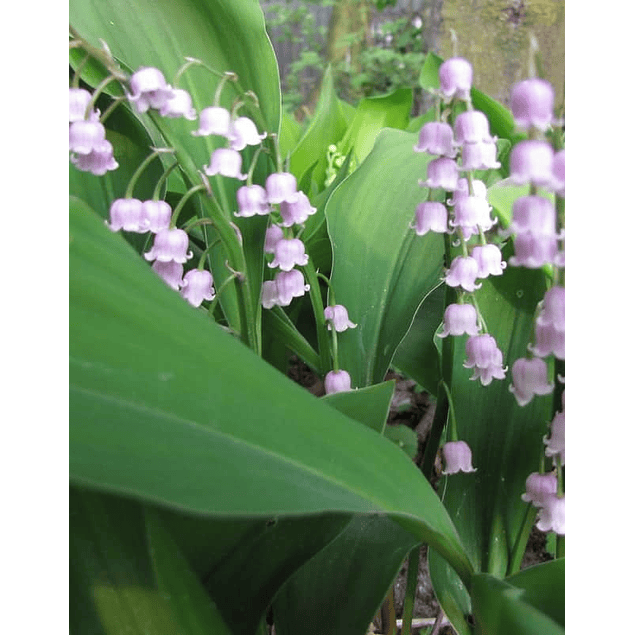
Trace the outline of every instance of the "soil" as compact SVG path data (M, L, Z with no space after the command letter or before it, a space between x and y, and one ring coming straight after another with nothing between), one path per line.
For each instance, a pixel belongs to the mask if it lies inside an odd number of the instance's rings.
M385 379L396 379L396 385L388 419L387 425L405 424L417 432L418 442L418 452L414 462L420 464L426 439L431 429L435 408L435 402L426 391L417 391L416 382L409 380L394 372L389 372ZM427 546L422 544L419 563L418 585L413 614L413 620L420 618L437 619L440 609L433 590L427 565ZM317 396L323 396L325 392L323 382L312 370L296 357L292 355L288 372L289 377ZM533 527L520 569L553 559L552 555L546 550L546 534ZM407 561L403 565L394 583L396 619L401 619L406 583ZM438 635L455 635L454 629L447 623L438 630ZM375 622L375 633L381 633L381 620L376 618ZM416 635L420 632L413 624L412 635Z

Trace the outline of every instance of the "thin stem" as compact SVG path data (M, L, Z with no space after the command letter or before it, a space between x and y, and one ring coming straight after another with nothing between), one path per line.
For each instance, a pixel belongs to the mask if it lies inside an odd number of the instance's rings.
M168 148L154 148L152 153L141 163L131 178L125 193L125 198L133 198L134 186L135 186L142 173L153 159L162 153L173 152L173 150Z
M565 558L565 535L556 535L556 558Z
M99 96L103 91L107 85L113 81L120 81L119 77L118 77L111 73L109 76L108 76L98 84L92 94L92 96L88 103L86 107L85 115L85 119L89 118L90 114L94 107Z
M213 300L211 302L208 309L208 315L213 318L213 314L214 314L219 298L221 294L228 285L230 283L235 279L236 275L235 273L232 273L221 285L217 290Z
M535 521L537 510L531 503L527 503L525 513L522 524L518 533L511 553L507 571L507 576L511 575L519 571L529 538L530 533Z
M71 85L72 88L79 88L80 77L83 70L86 64L87 64L91 57L89 53L86 53L85 57L82 60L77 66L74 73Z
M200 184L191 188L184 194L175 208L173 212L172 218L170 224L170 228L172 229L176 228L178 217L185 204L193 194L202 190L206 190L208 189L206 184Z
M167 179L174 169L179 165L177 160L171 166L167 168L158 180L153 193L152 200L157 201L160 197L160 192L163 185L167 180Z
M113 100L113 101L99 118L100 123L104 124L105 122L118 105L127 100L126 96L119 96Z
M441 380L440 384L444 388L446 395L448 403L450 419L450 439L453 441L459 441L458 428L454 409L452 397L450 389L445 381Z

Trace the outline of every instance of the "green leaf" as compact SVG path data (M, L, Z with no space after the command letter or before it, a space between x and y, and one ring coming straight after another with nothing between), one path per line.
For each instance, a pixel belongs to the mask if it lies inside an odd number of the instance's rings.
M419 308L408 332L396 351L393 364L423 387L429 394L436 395L440 378L439 353L433 341L434 334L443 320L443 316L445 308L445 285L441 284L428 294Z
M525 601L523 590L488 574L479 574L474 576L472 592L474 611L474 616L476 623L476 635L507 635L511 633L515 635L565 635L564 627Z
M341 154L348 154L352 151L358 166L371 151L379 132L384 128L389 127L403 130L407 127L413 99L412 89L398 89L387 95L365 98L360 101L355 111L355 115L344 136L337 146Z
M419 306L429 292L440 283L443 255L443 239L437 233L417 236L411 226L417 204L426 199L427 190L418 187L418 179L425 175L429 157L423 153L413 153L417 134L387 129L380 133L373 149L361 166L334 191L327 204L326 214L333 247L334 261L331 282L338 302L346 306L352 321L358 324L358 328L345 332L338 340L340 366L349 372L354 386L359 387L382 381L395 351L408 330Z
M385 427L396 382L392 380L357 390L331 394L324 396L322 400L347 416L367 426L381 434L385 432Z
M397 424L393 425L387 426L384 433L386 437L392 441L412 459L414 459L418 450L418 438L416 432L405 424Z
M556 560L535 565L506 578L506 582L524 590L522 600L540 610L562 626L565 627L565 562L564 557Z
M295 635L302 632L308 635L348 635L365 633L399 571L405 557L417 544L413 537L389 519L381 516L356 516L346 528L335 540L297 571L283 587L274 602L273 610L276 633L283 635Z
M150 534L147 540L143 507L135 502L71 488L69 498L69 586L72 599L69 613L70 631L76 633L97 633L105 635L127 633L143 635L196 635L204 633L212 635L231 635L217 609L168 535L155 525L148 527Z
M81 201L71 199L70 212L70 400L70 475L73 483L131 496L180 510L219 517L301 515L335 512L388 514L422 541L432 544L451 561L466 581L472 571L451 522L432 488L408 458L396 446L373 431L339 413L276 371L168 288L122 238L105 228L100 218Z
M315 112L306 131L292 153L290 160L290 169L297 179L301 178L312 164L317 160L317 164L313 171L312 180L318 184L319 190L323 190L327 163L326 155L328 146L337 143L346 131L346 120L341 110L340 103L335 92L331 67L329 66L325 71Z

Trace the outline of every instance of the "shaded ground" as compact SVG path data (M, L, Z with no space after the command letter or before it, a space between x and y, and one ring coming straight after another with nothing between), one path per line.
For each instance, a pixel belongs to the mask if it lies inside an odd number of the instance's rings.
M419 452L415 460L418 465L422 456L424 444L431 428L434 415L435 403L426 392L416 392L416 382L406 379L395 373L388 373L386 379L396 379L396 386L387 425L404 424L417 432ZM427 545L422 545L419 564L418 585L413 614L413 618L436 618L440 609L433 590L427 565ZM293 356L288 373L289 377L317 396L325 395L323 382L303 363ZM521 568L525 568L529 566L553 559L546 549L546 534L533 527ZM402 618L403 604L406 583L407 561L394 581L396 618ZM438 631L438 635L454 635L454 630L447 624ZM413 633L419 632L413 628Z

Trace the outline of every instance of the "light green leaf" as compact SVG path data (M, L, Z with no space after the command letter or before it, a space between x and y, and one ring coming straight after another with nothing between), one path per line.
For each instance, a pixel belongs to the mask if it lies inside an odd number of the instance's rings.
M79 201L71 199L70 244L70 472L72 483L131 496L177 509L221 517L319 514L324 512L387 513L421 540L434 545L468 581L471 569L450 520L432 488L408 458L398 448L372 430L343 416L280 374L168 288L122 238L106 229L97 215Z
M429 157L423 153L414 153L417 134L385 129L379 135L372 151L361 166L334 191L327 204L326 215L333 246L334 262L331 280L337 301L346 307L352 321L358 324L358 328L345 332L338 341L340 366L350 373L354 386L359 387L382 381L396 349L408 330L419 306L429 292L440 283L444 248L442 237L436 233L418 237L410 226L414 219L416 206L426 198L427 190L418 186L418 180L425 176Z
M342 137L346 130L347 124L334 89L332 71L329 65L323 76L319 99L313 116L306 131L292 153L290 160L290 169L297 179L301 179L310 166L317 160L317 164L312 173L312 179L318 186L318 190L323 190L327 163L326 155L328 146L337 143Z
M365 98L360 101L355 111L355 115L338 147L339 151L346 156L352 151L355 162L358 166L371 151L379 132L384 128L389 127L403 130L407 127L413 99L412 89L398 89L387 95Z

